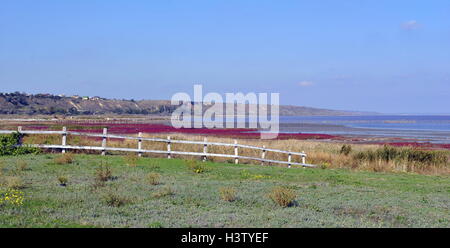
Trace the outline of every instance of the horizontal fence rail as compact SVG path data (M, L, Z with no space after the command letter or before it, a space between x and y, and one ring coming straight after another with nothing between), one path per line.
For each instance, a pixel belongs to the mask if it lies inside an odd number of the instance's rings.
M239 159L258 161L262 163L271 163L288 165L289 169L293 165L297 165L305 167L316 167L316 165L308 164L306 162L307 153L303 152L294 152L255 146L240 144L235 140L234 144L217 142L208 142L206 137L204 141L174 140L168 136L167 139L159 138L148 138L142 137L142 133L140 133L136 136L127 136L112 134L108 134L106 128L103 129L103 133L88 133L69 131L64 126L62 131L23 130L22 127L18 127L17 131L9 130L0 130L0 134L11 134L17 132L23 134L38 134L61 135L62 139L61 145L31 144L28 146L46 149L61 149L63 154L68 150L87 150L100 151L103 156L108 151L128 152L137 153L140 157L143 153L166 154L167 158L171 158L171 155L186 155L202 157L205 162L208 157L217 157L230 158L234 159L236 164L238 164ZM102 138L102 146L81 146L67 145L67 136L69 135ZM107 147L106 139L119 139L138 140L138 148L129 148ZM197 152L175 151L171 150L171 144L183 144L204 145L203 152ZM167 144L167 150L154 150L142 149L142 141L161 142ZM234 154L226 154L208 153L207 150L208 146L215 146L234 147ZM259 158L239 155L239 148L252 149L261 151L261 157ZM285 161L266 159L266 152L273 152L277 153L288 154L288 160ZM303 161L300 163L291 161L293 155L300 156Z

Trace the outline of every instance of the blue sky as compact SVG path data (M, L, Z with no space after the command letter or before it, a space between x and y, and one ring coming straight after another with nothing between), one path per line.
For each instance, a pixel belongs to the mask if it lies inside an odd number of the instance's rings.
M355 0L337 1L249 1L241 0L169 1L108 1L104 0L50 1L1 0L0 9L0 92L15 92L96 95L113 98L142 99L169 99L174 93L182 91L192 92L194 84L203 84L206 92L280 92L280 103L336 109L374 111L389 113L450 113L450 1Z

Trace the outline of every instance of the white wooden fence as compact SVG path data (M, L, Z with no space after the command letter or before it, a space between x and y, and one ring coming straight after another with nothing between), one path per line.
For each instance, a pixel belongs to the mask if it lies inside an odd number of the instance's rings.
M155 138L148 138L142 137L142 133L138 133L138 137L108 134L106 127L101 134L67 131L66 127L63 127L62 131L23 130L19 125L17 131L7 130L0 130L0 134L9 134L17 132L23 134L40 134L61 135L61 145L31 144L29 146L47 149L60 149L64 153L68 150L92 150L101 152L105 156L107 151L129 152L136 153L141 157L143 153L166 154L168 159L175 155L186 155L202 157L205 162L208 157L221 157L234 159L235 164L239 164L239 159L243 159L257 161L264 163L287 164L289 169L293 165L297 165L305 167L316 167L316 165L306 163L306 152L295 152L266 148L265 146L261 147L239 144L234 139L234 144L215 142L208 142L206 138L202 141L174 140L168 136L167 139ZM102 146L81 146L67 145L67 135L84 136L102 138ZM129 148L107 147L107 138L120 139L137 140L137 149ZM175 151L171 150L171 144L190 144L203 145L203 152L197 152ZM142 145L143 141L162 142L167 144L167 150L154 150L142 149ZM234 148L234 154L228 154L208 153L208 146L221 146ZM261 157L251 157L239 155L239 148L253 149L261 151ZM287 161L274 160L266 159L266 152L282 153L288 155ZM301 163L291 161L293 156L300 156L302 161Z

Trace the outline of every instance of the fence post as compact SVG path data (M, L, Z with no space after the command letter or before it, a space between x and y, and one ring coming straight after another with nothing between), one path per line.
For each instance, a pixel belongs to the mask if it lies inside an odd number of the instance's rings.
M138 150L143 150L142 149L142 132L139 132L138 135ZM142 157L142 152L140 151L138 153L138 157Z
M203 159L204 163L207 159L207 154L206 156L207 152L207 139L205 136L204 141L203 153L204 153Z
M239 162L238 155L238 151L237 140L234 140L234 145L235 143L234 150L235 160L235 164L238 164Z
M67 136L67 128L64 126L62 130L63 131L62 136L62 146L66 146ZM62 150L62 153L66 153L66 149L64 147Z
M264 149L266 148L263 144L263 148L261 158L262 158L261 165L264 165L264 162L266 150Z
M306 164L306 156L304 155L302 155L302 163L305 164ZM305 153L303 150L302 153Z
M171 143L170 139L171 139L169 135L167 138L168 142L167 140L167 153L168 151L167 158L170 159L171 157Z
M292 156L290 152L289 151L288 158L288 168L291 168L291 160Z
M106 155L107 135L107 128L103 128L102 144L102 149L103 147L102 154L100 155L104 156Z
M20 134L19 137L18 144L16 145L22 146L22 137ZM17 130L19 134L22 132L22 126L18 126L18 129Z

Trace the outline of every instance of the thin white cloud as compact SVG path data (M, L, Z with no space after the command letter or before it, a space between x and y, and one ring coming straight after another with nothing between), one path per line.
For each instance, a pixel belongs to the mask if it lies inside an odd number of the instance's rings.
M299 82L298 85L302 87L308 87L314 85L314 83L310 81L301 81L303 82Z
M419 28L423 25L419 24L416 20L412 20L404 22L401 24L401 28L405 30L414 30Z

